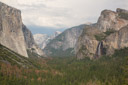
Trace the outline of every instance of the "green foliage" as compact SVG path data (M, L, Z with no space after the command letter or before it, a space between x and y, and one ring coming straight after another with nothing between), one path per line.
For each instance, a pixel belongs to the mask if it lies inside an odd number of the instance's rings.
M117 31L114 31L116 30L111 29L107 30L106 32L104 32L106 35L106 37L115 32Z
M27 67L25 68L31 67L29 68L33 67L33 65L29 59L24 57L25 56L22 56L18 54L13 51L12 51L4 46L2 45L0 45L0 61L3 62L8 63L12 65L16 65L20 67L22 66L23 67Z
M29 57L32 58L38 58L40 56L34 52L33 53L33 49L31 53L31 50L28 49L27 52Z
M76 56L74 54L74 50L75 49L71 48L64 50L62 48L58 49L50 48L50 50L52 53L51 52L50 56L55 57L71 57Z
M36 49L33 48L30 50L34 51Z
M117 32L115 30L111 29L107 30L106 32L99 34L95 35L96 40L101 41L105 39L106 37L115 32Z
M95 35L96 40L100 41L104 40L106 36L105 35L101 33L102 34L99 34Z
M91 60L88 58L86 58L82 60L78 60L74 57L61 57L47 58L33 59L35 60L29 59L28 60L37 68L31 68L27 69L22 67L18 67L17 64L11 64L13 65L2 63L4 62L0 62L0 85L128 85L128 80L127 82L128 76L128 48L124 48L126 49L117 50L116 49L115 54L110 57L106 56L104 56L99 59L95 60ZM0 51L1 53L0 52L1 55L3 51ZM38 66L38 67L35 66L39 65ZM2 57L3 58L6 56Z
M80 52L85 55L86 55L85 53L85 49L86 50L88 49L83 45L82 45L79 51Z
M120 18L122 18L128 20L128 14L126 13L119 13Z

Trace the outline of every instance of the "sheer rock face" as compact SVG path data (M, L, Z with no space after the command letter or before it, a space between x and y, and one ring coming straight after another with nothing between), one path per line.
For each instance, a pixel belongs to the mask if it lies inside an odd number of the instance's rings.
M58 53L60 57L61 56L66 57L67 55L70 56L74 56L74 51L75 45L76 47L76 42L78 38L81 34L83 30L83 29L85 26L86 25L82 25L78 26L68 29L59 35L49 42L45 48L44 49L45 53L49 56L58 56ZM69 55L69 54L73 54L73 55Z
M8 6L0 2L0 43L5 46L14 51L26 57L28 57L27 53L26 48L24 37L22 30L22 22L21 15L21 11L18 10L14 8Z
M100 16L98 21L97 24L97 28L103 31L104 32L106 32L108 30L118 30L116 31L120 30L120 29L128 24L128 20L126 20L122 18L120 18L120 13L125 12L120 10L122 9L117 9L117 12L112 11L108 10L106 10L102 11L101 16Z
M33 36L30 30L23 24L22 27L24 28L22 28L25 40L26 45L26 49L28 49L32 51L33 51L37 54L41 56L45 55L44 54L42 50L38 47L38 44L37 46L34 40ZM32 49L33 49L34 50L32 50Z
M27 50L27 49L31 49L33 48L35 49L35 53L40 54L38 55L43 55L43 53L41 49L39 48L38 47L35 43L35 41L34 41L32 33L27 29L25 25L23 25L21 15L21 11L19 10L6 5L6 4L0 2L0 44L1 44L7 47L17 53L18 53L23 56L28 57Z
M28 30L28 29L23 23L22 28L23 32L26 44L26 45L27 48L31 48L35 43L33 37L33 36L30 30Z
M99 42L99 41L96 40L95 37L96 34L100 34L101 32L101 31L92 26L87 26L89 27L85 27L82 34L79 38L76 44L75 51L77 55L76 55L78 59L83 59L85 56L86 54L86 57L90 57L92 60L93 58L97 48L97 46Z
M100 47L100 52L104 52L104 54L105 54L109 55L114 53L115 49L120 49L126 47L128 47L128 43L127 39L128 40L127 36L128 32L127 30L128 28L127 29L128 21L128 11L121 9L118 8L116 12L108 10L106 10L102 11L101 16L99 18L98 22L96 24L92 25L90 25L90 27L84 29L82 34L80 36L78 40L76 45L76 49L75 51L77 55L76 55L78 59L81 59L85 57L88 57L92 59L93 58L95 58L98 51L98 49L97 49L99 45L99 43L103 42L102 43L102 47L103 51L102 51ZM96 35L105 36L104 39L100 40L98 40L96 39ZM114 30L114 33L112 33L109 35L105 34L105 32L111 31L109 30ZM97 32L96 30L97 28Z
M128 47L128 26L124 26L126 27L121 28L119 31L112 34L105 39L103 43L104 43L104 48L106 48L106 54L109 55L113 54L116 48L117 49L121 49L127 47Z

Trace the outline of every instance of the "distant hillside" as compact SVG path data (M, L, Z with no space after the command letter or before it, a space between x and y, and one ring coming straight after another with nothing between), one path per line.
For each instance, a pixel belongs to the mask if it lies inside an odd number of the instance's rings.
M76 26L68 29L63 32L48 43L44 49L45 54L48 56L53 57L53 56L56 57L64 57L71 56L69 57L74 56L75 56L75 50L74 52L75 45L79 36L80 36L82 32L84 27L88 25L83 24L85 25Z
M37 45L42 49L44 49L51 40L52 40L60 34L62 33L60 31L56 31L53 35L50 36L46 34L36 34L32 35L34 36L34 39Z

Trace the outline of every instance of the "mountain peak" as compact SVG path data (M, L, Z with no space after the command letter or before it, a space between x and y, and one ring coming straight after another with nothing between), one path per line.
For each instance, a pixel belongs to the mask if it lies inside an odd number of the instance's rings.
M119 8L117 8L116 11L118 13L128 13L128 10L123 9Z
M24 57L28 57L28 55L26 49L24 38L24 36L22 30L22 23L21 12L18 10L5 4L1 2L0 3L0 44L1 44L7 47L15 52L20 54L21 55L26 56Z
M60 34L61 32L60 31L56 31L55 33Z
M56 31L53 35L49 36L46 34L35 34L34 37L35 41L40 47L40 48L44 49L45 47L49 42L49 41L53 39L60 34L62 33L60 31Z
M105 9L105 11L104 9L101 13L101 15L104 15L113 14L111 13L116 14L116 12L114 11Z
M0 6L4 8L7 8L9 11L11 9L13 13L13 9L14 10L21 13L21 10L18 9L10 6L2 2L0 2Z
M93 30L90 31L92 32L89 32L87 27L83 30L83 32L80 36L76 45L76 54L78 58L79 59L84 58L82 57L89 56L90 58L94 58L96 55L96 57L100 57L100 55L105 54L103 53L110 55L108 54L113 54L115 50L116 49L125 48L123 47L128 47L127 42L128 42L127 38L128 32L128 11L123 9L118 8L116 12L114 11L108 10L104 10L102 11L97 23L95 24L97 25L92 25L93 28L94 26ZM95 32L94 29L98 29L98 32ZM94 31L94 34L91 33ZM90 26L89 28L91 28ZM100 32L101 30L101 34ZM86 32L87 32L86 34L85 32ZM104 49L105 47L105 51ZM87 33L90 33L88 34Z
M125 10L119 9L118 7L117 12L109 10L104 10L102 11L97 23L97 28L105 32L108 30L121 30L119 29L127 25L128 23L127 17L125 17L128 15L123 13L127 13L127 11ZM127 15L125 16L123 15Z

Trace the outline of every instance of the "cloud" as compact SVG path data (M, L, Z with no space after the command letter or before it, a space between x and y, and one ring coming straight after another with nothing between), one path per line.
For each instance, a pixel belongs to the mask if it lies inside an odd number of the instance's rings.
M30 26L31 25L46 27L61 28L66 28L81 24L88 22L96 22L99 16L101 11L105 9L109 9L114 10L117 8L121 8L128 9L128 0L0 0L1 1L7 4L17 8L21 10L22 12L23 21L25 24Z

